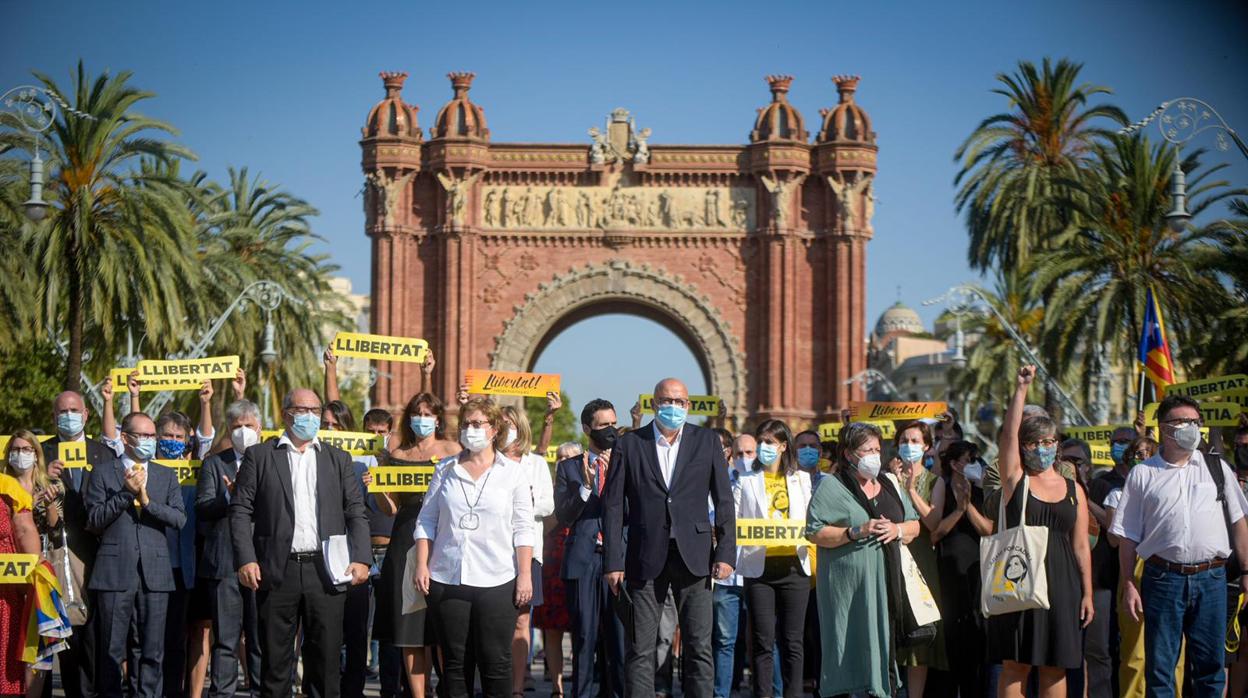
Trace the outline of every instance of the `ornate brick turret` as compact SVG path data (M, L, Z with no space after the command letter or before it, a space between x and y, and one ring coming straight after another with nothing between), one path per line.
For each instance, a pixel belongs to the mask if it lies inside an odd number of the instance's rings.
M808 134L804 127L804 121L799 111L788 102L787 95L794 77L787 75L770 75L765 78L769 85L772 95L772 103L759 110L755 125L750 135L750 142L755 143L769 141L794 141L807 142Z
M364 138L390 137L406 139L422 140L422 134L417 121L418 107L406 104L401 97L401 91L408 74L404 72L384 72L380 73L386 92L385 98L376 104L370 112L362 132Z
M476 74L471 72L453 72L448 74L454 91L454 97L438 112L433 131L433 137L444 139L463 139L489 141L489 133L482 108L471 101L467 96Z

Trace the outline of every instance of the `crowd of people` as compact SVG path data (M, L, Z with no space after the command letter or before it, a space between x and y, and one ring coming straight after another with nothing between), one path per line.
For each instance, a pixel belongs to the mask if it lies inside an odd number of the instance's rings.
M461 388L451 409L427 388L435 361L425 362L421 388L398 413L369 409L358 423L386 444L378 454L352 455L317 437L329 431L356 431L356 418L339 394L334 355L327 351L324 390L294 389L281 401L281 432L266 437L240 370L219 431L213 416L214 385L202 384L198 422L181 412L143 413L137 373L129 377L129 410L117 420L112 385L104 384L99 438L85 436L91 415L81 395L65 391L52 400L50 436L35 427L11 431L0 477L0 553L37 554L63 563L61 596L76 602L73 631L56 660L66 696L362 696L367 678L379 677L382 696L524 696L539 630L552 695L655 697L681 693L693 697L766 696L1153 696L1244 697L1248 691L1248 648L1239 652L1239 577L1248 561L1248 421L1225 433L1202 430L1200 404L1187 397L1167 395L1156 409L1156 433L1140 418L1110 436L1111 468L1095 469L1090 444L1069 437L1041 407L1025 403L1035 370L1024 366L997 437L997 458L987 461L951 413L895 424L889 440L877 424L843 419L834 441L774 418L739 433L690 423L688 388L670 377L654 386L652 421L634 404L626 426L606 399L591 399L578 410L583 440L560 444L553 466L545 460L561 398L551 392L540 430L521 410ZM23 662L25 586L0 584L0 695L50 696L52 680ZM1043 544L997 569L981 569L983 544L1020 527ZM792 522L805 537L770 545L738 544L737 519ZM433 471L426 491L375 491L373 468L417 466ZM69 467L59 459L59 445L81 442L89 467ZM1005 588L1022 610L990 612L987 598ZM189 480L166 463L193 459L203 463ZM570 679L564 681L564 635L571 636Z

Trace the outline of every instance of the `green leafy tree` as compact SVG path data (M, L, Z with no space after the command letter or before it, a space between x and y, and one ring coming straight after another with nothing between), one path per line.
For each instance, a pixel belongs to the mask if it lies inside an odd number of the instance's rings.
M1193 331L1197 338L1189 348L1189 352L1196 352L1194 376L1211 376L1244 371L1248 364L1248 199L1236 198L1228 205L1233 217L1211 223L1209 230L1213 244L1200 250L1194 263L1198 269L1206 269L1221 275L1228 293L1228 301L1222 311L1199 315L1195 320Z
M967 367L955 375L954 390L971 404L1007 404L1014 388L1017 372L1023 358L1012 337L994 313L986 312L980 315L963 315L963 329L969 335L977 337L967 350ZM1025 281L1017 270L1001 270L992 289L980 288L987 302L1008 321L1034 349L1045 315L1044 307L1027 291ZM1033 390L1043 394L1044 388L1041 381L1033 383Z
M0 350L0 433L10 434L17 429L49 429L52 419L52 399L60 391L62 362L49 341L29 341Z
M570 441L586 444L579 423L579 417L573 413L569 396L565 392L560 391L562 406L555 414L550 445L555 446ZM533 430L533 436L536 447L536 441L540 436L549 402L544 398L527 397L524 401L525 411Z

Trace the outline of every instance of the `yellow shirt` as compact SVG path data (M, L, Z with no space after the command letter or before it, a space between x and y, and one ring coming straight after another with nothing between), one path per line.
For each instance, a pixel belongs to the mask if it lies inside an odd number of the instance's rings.
M787 479L783 473L763 473L768 502L767 512L770 519L789 519L789 498L787 490ZM796 556L796 548L791 546L783 547L768 547L766 551L766 557Z

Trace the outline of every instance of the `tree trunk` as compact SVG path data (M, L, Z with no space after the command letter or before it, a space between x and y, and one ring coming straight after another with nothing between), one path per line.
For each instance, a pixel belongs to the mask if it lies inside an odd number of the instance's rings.
M82 388L80 379L82 370L83 338L85 319L84 315L83 282L78 271L77 256L77 242L72 242L67 246L66 261L68 303L69 345L66 365L65 390L81 392Z

